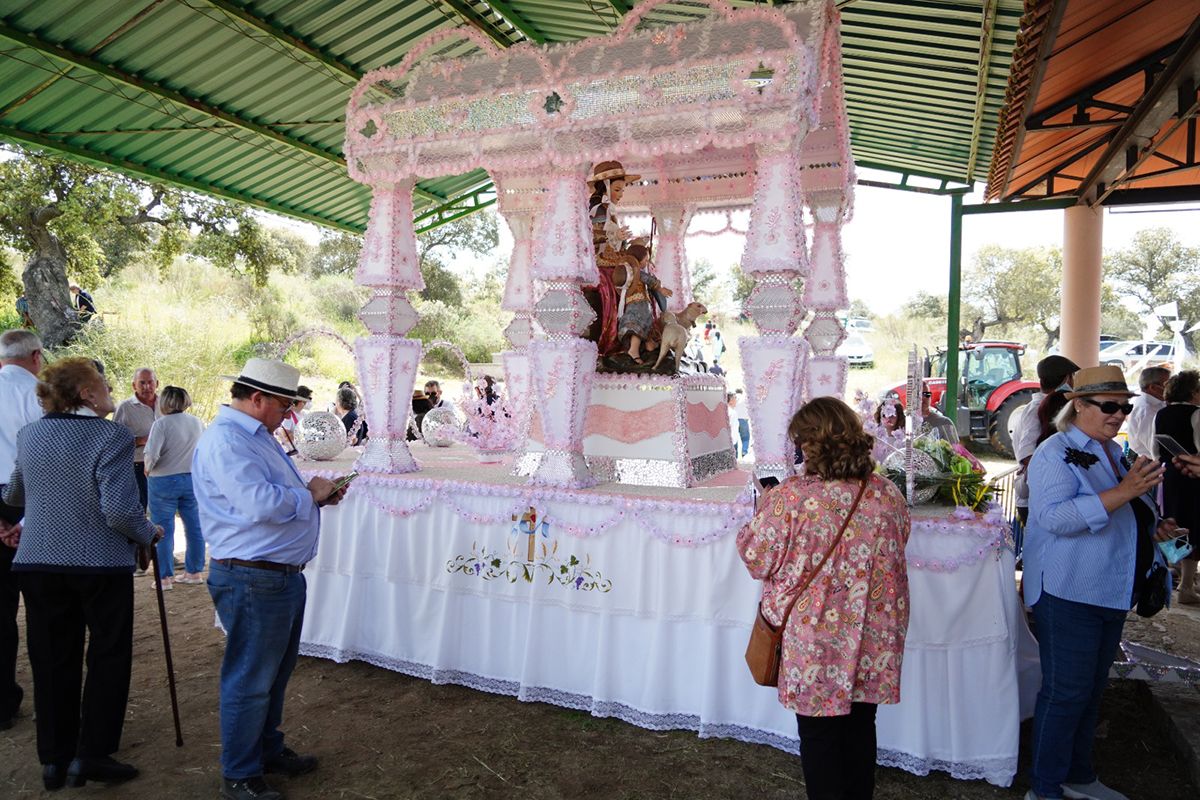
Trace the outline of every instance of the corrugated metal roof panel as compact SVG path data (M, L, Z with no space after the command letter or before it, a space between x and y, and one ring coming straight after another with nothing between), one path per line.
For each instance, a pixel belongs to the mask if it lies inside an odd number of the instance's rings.
M0 16L0 35L11 34L0 52L0 136L55 145L77 157L93 157L129 169L247 199L264 207L358 230L365 226L370 192L350 180L340 162L344 108L357 74L399 61L424 35L454 27L479 26L500 42L522 42L522 30L551 42L607 34L621 21L611 4L594 0L509 0L491 5L481 0L30 0L8 0ZM978 169L986 169L1021 10L1021 0L858 0L843 9L845 81L855 152L875 163L964 179L974 142ZM471 192L488 181L486 172L422 181L418 207ZM712 13L707 4L680 0L652 10L645 24L687 21ZM978 81L984 11L996 7L987 80ZM470 41L452 40L443 49L462 55L475 49ZM63 47L74 66L44 53Z

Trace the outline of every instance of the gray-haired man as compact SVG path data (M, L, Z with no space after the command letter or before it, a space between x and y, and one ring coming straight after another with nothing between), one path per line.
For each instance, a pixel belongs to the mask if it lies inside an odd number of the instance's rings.
M20 428L42 417L42 408L36 394L37 376L43 366L42 342L34 333L16 328L0 334L0 497L14 468L16 453L16 435ZM0 501L0 731L10 728L23 697L23 689L16 683L15 674L18 640L17 616L19 604L18 584L11 568L19 539L23 509L9 506Z
M1144 368L1139 375L1139 386L1142 393L1132 400L1133 410L1126 419L1126 429L1131 450L1136 454L1152 459L1156 458L1153 440L1155 429L1155 418L1158 412L1167 405L1164 398L1165 386L1171 374L1169 369L1159 366Z

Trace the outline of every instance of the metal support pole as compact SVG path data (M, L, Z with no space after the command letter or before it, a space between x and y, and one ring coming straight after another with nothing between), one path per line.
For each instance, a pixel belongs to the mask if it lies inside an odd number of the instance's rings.
M960 343L959 336L961 289L963 194L953 194L951 199L949 258L949 284L947 321L946 386L944 396L945 414L957 425L958 420L959 356Z

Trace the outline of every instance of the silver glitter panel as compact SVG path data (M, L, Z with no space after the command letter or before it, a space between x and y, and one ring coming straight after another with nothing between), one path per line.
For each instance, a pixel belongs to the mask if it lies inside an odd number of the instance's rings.
M588 456L586 462L593 476L601 483L618 483L630 485L678 488L689 488L682 463L663 459L647 459ZM693 478L692 485L705 481L719 474L736 468L736 452L731 448L692 458L691 462ZM537 471L542 459L542 452L525 453L516 461L511 474L518 476L528 476Z

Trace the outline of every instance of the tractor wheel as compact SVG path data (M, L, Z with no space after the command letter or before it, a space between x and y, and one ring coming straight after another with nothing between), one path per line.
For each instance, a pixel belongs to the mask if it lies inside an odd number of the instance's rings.
M1004 401L998 410L992 414L989 424L989 444L996 453L1007 458L1012 458L1014 454L1010 435L1008 430L1010 418L1015 411L1022 406L1028 404L1033 394L1032 390L1022 390L1014 393Z

